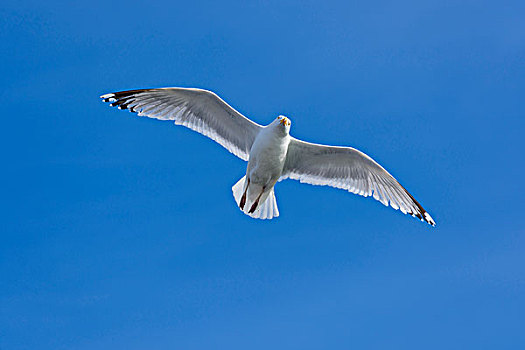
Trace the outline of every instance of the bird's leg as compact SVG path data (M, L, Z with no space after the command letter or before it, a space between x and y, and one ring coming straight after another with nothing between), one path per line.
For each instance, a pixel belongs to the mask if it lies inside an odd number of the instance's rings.
M249 211L250 214L254 212L257 208L259 201L262 195L265 190L265 186L264 185L260 194L259 194Z
M250 179L248 177L247 181L247 185L243 194L241 198L239 206L241 210L244 210L244 205L245 207L246 201L247 191L250 183Z

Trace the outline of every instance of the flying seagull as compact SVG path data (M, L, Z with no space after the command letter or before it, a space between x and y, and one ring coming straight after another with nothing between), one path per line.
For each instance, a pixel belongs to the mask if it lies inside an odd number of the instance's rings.
M238 206L246 214L257 219L270 219L279 216L274 190L276 182L288 178L315 185L326 185L342 189L366 197L371 196L385 205L418 218L434 226L435 222L432 218L405 188L389 173L369 156L353 148L332 146L310 143L295 138L290 135L291 120L284 116L279 116L267 126L260 125L247 118L233 108L213 92L203 89L175 87L133 90L111 93L100 96L104 102L109 102L120 109L127 109L139 115L157 119L174 121L178 125L183 125L208 137L220 144L230 152L248 163L246 173L232 188L233 194Z

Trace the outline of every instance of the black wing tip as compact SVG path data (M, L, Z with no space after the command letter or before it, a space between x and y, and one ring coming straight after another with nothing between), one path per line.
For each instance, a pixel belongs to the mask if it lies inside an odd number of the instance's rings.
M423 220L429 224L433 227L437 226L435 222L428 212L425 211L423 214Z
M105 94L100 96L103 102L110 103L110 107L116 107L119 109L124 110L128 109L131 112L137 112L132 108L128 108L129 104L125 101L130 97L134 95L153 90L151 89L137 89L135 90L129 90L116 92Z
M429 212L424 211L423 214L418 213L414 214L412 214L412 216L416 217L422 221L427 223L433 227L437 226L436 225L435 221L433 219L428 213Z
M112 100L117 100L131 96L137 94L154 90L155 89L137 89L133 90L128 90L109 93L100 96L100 97L103 101L104 102L115 102Z
M115 100L115 96L114 93L109 93L107 94L106 94L99 96L102 100L102 101L107 103L108 102L113 102Z
M410 198L416 206L418 208L416 213L412 212L408 212L413 216L418 218L422 221L427 223L433 227L437 226L436 225L435 221L433 219L430 215L413 196L398 182L398 183L405 192Z

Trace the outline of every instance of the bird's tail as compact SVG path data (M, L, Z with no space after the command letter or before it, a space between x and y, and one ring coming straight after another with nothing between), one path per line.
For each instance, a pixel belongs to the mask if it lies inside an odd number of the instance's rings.
M279 213L275 196L273 187L263 203L259 204L258 208L252 213L248 213L250 207L249 202L245 204L244 210L241 209L245 214L258 219L271 219L279 216ZM242 196L245 190L245 186L246 176L243 176L232 188L232 192L238 207L239 207Z

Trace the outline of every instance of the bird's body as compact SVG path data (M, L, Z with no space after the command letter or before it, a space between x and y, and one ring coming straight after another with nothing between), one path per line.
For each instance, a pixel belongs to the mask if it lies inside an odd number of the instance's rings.
M347 190L366 197L370 196L384 204L416 217L434 226L435 222L416 200L381 166L365 154L353 148L321 145L306 142L293 138L290 134L291 121L282 115L266 126L262 126L248 119L234 109L212 92L206 90L182 88L161 88L125 91L101 95L102 99L121 109L127 109L140 115L163 120L172 120L176 123L187 127L213 139L238 157L248 162L245 176L232 187L234 197L240 209L246 214L255 218L270 219L279 215L274 191L274 187L277 182L288 178L315 185L326 185Z
M281 175L286 158L290 136L280 125L281 124L274 122L262 129L256 138L250 151L250 155L247 167L247 175L253 183L263 186L273 186L277 181Z
M286 117L281 116L266 127L262 128L256 137L252 146L250 152L243 189L244 189L246 201L238 203L243 211L251 216L258 217L258 213L254 213L260 205L264 204L269 195L273 193L274 186L281 176L286 159L290 138L288 126L282 124L290 123Z

